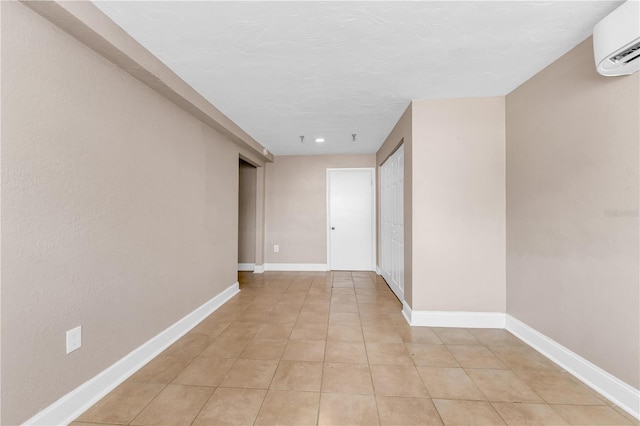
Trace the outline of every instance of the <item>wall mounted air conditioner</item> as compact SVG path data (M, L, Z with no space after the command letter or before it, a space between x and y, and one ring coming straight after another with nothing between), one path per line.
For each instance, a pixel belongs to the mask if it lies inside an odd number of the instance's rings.
M597 70L600 74L607 76L628 75L640 70L640 0L628 0L620 6L596 25L593 32L593 41L595 62Z

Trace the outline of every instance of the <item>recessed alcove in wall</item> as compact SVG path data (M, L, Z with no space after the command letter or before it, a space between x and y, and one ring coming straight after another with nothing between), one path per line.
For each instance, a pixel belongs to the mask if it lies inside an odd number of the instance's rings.
M238 208L238 269L254 271L256 262L256 203L257 181L257 168L243 159L239 159L239 185Z

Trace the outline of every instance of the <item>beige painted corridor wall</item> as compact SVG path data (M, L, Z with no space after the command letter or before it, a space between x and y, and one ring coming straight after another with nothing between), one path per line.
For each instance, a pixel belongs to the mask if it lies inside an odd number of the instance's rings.
M413 101L413 287L412 310L429 311L505 312L506 297L505 290L505 113L503 96L486 98L436 99Z
M636 388L640 388L640 345L639 209L640 73L623 77L604 77L597 74L593 63L592 40L588 39L507 96L506 101L507 125L507 309L510 314Z
M266 242L265 263L327 264L326 180L326 168L346 168L375 167L375 154L365 155L282 156L278 156L273 163L268 163L266 167L266 228ZM279 253L274 253L273 248L274 243L280 246Z
M1 320L2 425L23 422L236 282L238 219L238 147L114 65L18 2L2 2L2 299ZM65 331L78 325L83 326L83 347L65 356Z

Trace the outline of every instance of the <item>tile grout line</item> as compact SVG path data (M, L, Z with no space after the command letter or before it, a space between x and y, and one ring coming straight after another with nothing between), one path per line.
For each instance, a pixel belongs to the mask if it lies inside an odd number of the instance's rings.
M364 332L364 327L362 323L362 319L360 315L360 307L357 301L357 297L355 289L355 283L354 285L354 294L356 298L356 307L358 310L358 315L365 353L367 360L367 364L369 372L369 376L371 383L373 393L373 397L374 403L376 407L376 411L378 418L378 424L382 424L379 406L378 407L377 395L374 383L371 366L365 337Z
M421 382L425 388L429 396L429 398L428 398L436 412L442 424L445 425L445 423L441 413L436 405L433 401L433 397L428 387L425 382L425 380L420 373L418 369L419 367L416 365L415 360L412 356L413 366ZM409 353L411 355L407 348L405 343L405 347Z
M411 357L412 359L413 365L419 377L421 382L425 388L429 396L429 400L439 418L442 425L445 425L445 422L440 411L434 402L433 397L428 387L425 382L425 380L420 373L418 369L420 367L416 363L415 358L411 354L411 352L407 346L407 342L403 341L403 345ZM434 331L433 333L444 348L448 351L448 349L441 341L437 334Z
M509 371L527 386L540 400L549 405L545 399L537 392L530 386L517 376L514 369L513 369L509 366L495 353L487 346L485 346L490 353L491 353L502 362L507 367ZM472 381L474 380L470 377ZM474 383L475 385L475 380ZM498 411L497 409L496 412ZM506 423L506 418L505 421Z
M209 401L213 396L218 387L219 386L215 386L214 389L209 397L200 408L189 424L191 426L200 414ZM198 356L196 356L189 362L185 368L172 379L167 386L170 384L173 384L174 381L195 361ZM204 352L205 348L200 353ZM212 339L212 345L214 339Z
M127 425L132 425L133 423L148 406L167 388L168 384L164 384L163 388L139 411L128 423L127 421Z
M213 397L218 388L217 386L216 386L209 397L198 411L191 421L189 425L189 426L193 425L193 424L199 416L202 411L204 408L209 402Z
M259 407L256 413L256 416L253 423L255 425L257 421L266 399L277 372L279 368L290 339L289 339L282 354L278 360L276 368L266 389L265 390L265 394ZM283 296L291 286L295 278L299 274L296 274L290 282L285 290L278 299L278 303L282 300ZM301 308L300 308L294 322L294 328L296 322L300 315Z
M226 372L218 385L214 387L214 389L209 397L205 402L200 408L190 423L190 426L195 422L202 412L204 408L214 396L215 392L219 389L220 385L226 376ZM236 321L234 318L234 321L229 322L220 332L216 338L226 330L230 326L232 322ZM182 371L186 370L195 360L199 355L194 357L188 365ZM228 372L239 358L236 358L229 368ZM241 313L248 309L248 306L243 309L239 312ZM179 374L173 379L171 383L178 377L181 373L177 373ZM200 354L205 351L208 347L202 350ZM213 340L216 340L213 338L211 344L214 344Z
M328 332L331 315L331 302L333 295L333 276L332 274L331 283L331 287L329 297L329 310L327 318L327 330L325 336L325 340L322 366L321 371L321 379L319 395L318 400L318 407L316 415L316 425L319 425L320 413L320 409L322 401L322 391L324 380L324 373L326 357L327 346L328 336Z

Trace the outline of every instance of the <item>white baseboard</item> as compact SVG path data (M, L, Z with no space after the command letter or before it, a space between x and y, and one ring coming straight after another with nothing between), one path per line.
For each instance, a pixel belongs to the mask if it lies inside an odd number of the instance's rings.
M257 266L253 263L238 263L238 271L247 271L254 272L256 267Z
M24 425L67 425L142 367L203 320L239 292L239 285L237 282L154 337L97 375L64 396L25 422Z
M568 372L636 418L640 420L640 391L627 384L553 340L508 314L487 312L415 311L404 301L402 312L410 326L450 327L477 328L505 328Z
M379 266L376 266L375 269L376 274L378 275L382 275L382 274L381 270Z
M412 310L411 308L407 303L407 302L403 300L402 302L403 306L402 313L405 319L409 325L413 325L411 323Z
M264 273L265 269L265 265L263 264L261 265L256 265L253 272L256 273Z
M403 309L403 314L411 326L445 327L466 328L505 328L505 314L496 312L432 311L413 311L408 305L404 304Z
M272 263L267 263L263 265L265 271L328 271L328 264L304 264Z
M560 366L568 372L636 418L640 420L640 391L627 384L548 337L527 325L507 313L506 318L506 329Z

